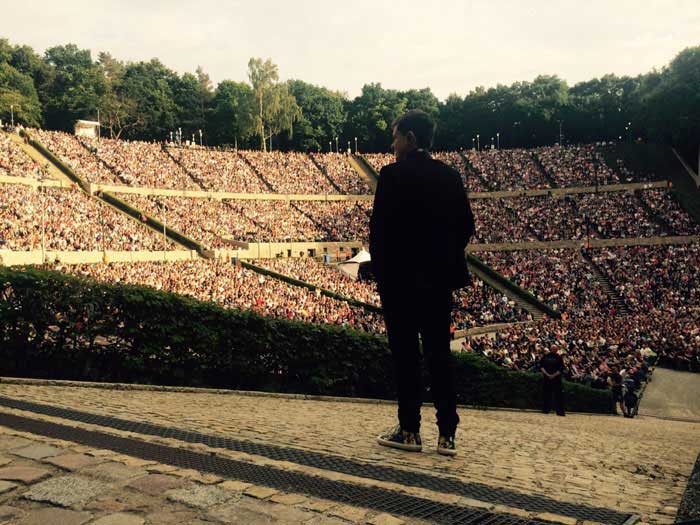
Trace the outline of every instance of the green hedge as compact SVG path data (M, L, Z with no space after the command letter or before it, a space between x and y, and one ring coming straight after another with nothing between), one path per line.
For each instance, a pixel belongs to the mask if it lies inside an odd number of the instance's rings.
M249 311L227 310L214 304L138 286L100 284L91 280L39 269L0 267L0 374L32 377L203 386L237 389L378 398L394 398L392 363L386 339L337 327L312 325L262 317ZM540 406L540 379L538 375L509 371L475 355L460 354L456 356L459 403L503 407L536 408ZM610 413L612 405L609 392L566 383L567 405L572 410Z

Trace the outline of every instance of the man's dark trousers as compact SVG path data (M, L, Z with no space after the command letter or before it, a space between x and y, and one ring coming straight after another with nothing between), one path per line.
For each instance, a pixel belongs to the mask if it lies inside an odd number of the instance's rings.
M543 376L543 412L550 412L553 404L557 414L564 414L562 387L562 382L561 375L553 379L549 379Z
M382 289L381 296L387 333L395 366L398 394L398 418L402 429L411 432L419 432L421 416L420 412L423 394L421 356L419 348L419 333L422 342L423 358L427 360L431 383L431 393L437 413L440 435L454 436L459 419L456 410L456 401L453 357L450 350L450 332L452 301L452 292L448 290L427 289L419 290L404 289L388 290Z

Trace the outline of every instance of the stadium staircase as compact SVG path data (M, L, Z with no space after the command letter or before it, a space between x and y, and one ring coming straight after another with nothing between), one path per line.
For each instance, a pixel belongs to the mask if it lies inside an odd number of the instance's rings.
M276 191L272 185L258 170L244 155L240 155L236 152L240 159L246 164L265 186L269 191L274 193Z
M467 178L472 175L477 177L485 188L489 189L491 191L495 191L495 189L483 176L479 170L475 168L469 159L464 153L465 152L460 151L459 153L464 162L467 167L467 172L464 176Z
M188 170L181 162L181 161L173 156L168 147L163 147L162 149L171 160L183 170L199 187L203 191L208 191L208 189L201 179Z
M606 275L593 260L589 254L583 250L579 250L580 255L590 268L593 275L596 280L601 286L612 302L618 315L621 316L626 316L630 314L630 311L622 297L614 288Z
M351 165L362 179L369 185L373 192L376 191L377 184L379 179L379 174L361 154L351 154L348 158Z
M316 167L319 171L339 194L344 194L343 190L330 178L325 167L324 167L319 163L317 161L312 155L307 153L307 156Z
M531 152L530 154L533 160L549 183L551 184L552 188L558 188L559 186L553 176L547 170L539 157L535 152Z

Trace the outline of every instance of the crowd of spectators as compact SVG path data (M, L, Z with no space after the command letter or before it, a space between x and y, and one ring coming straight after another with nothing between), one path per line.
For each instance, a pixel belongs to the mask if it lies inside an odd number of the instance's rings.
M32 138L36 140L71 168L80 176L89 182L102 184L119 185L129 184L129 181L121 179L108 167L98 160L96 156L83 146L76 136L68 133L53 131L46 131L38 129L28 130Z
M491 191L515 191L525 189L546 189L552 187L540 167L535 161L532 156L531 150L519 149L493 149L484 151L468 150L467 155L472 165L480 173L482 178L489 186Z
M187 190L203 190L190 176L186 171L171 158L161 144L152 142L132 141L127 141L103 138L99 140L82 138L83 144L110 168L118 177L129 185L134 186Z
M486 284L474 275L469 286L454 293L454 308L452 314L453 323L456 329L467 329L488 324L532 320L531 315L506 296ZM342 272L334 265L324 264L311 258L301 258L299 259L267 259L254 261L254 264L340 294L352 299L379 306L381 303L376 284L373 280L355 280Z
M0 132L0 175L16 177L22 177L35 179L39 179L51 178L47 167L37 162L33 159L23 150L21 146L14 141L9 134Z
M493 288L480 279L472 275L470 284L466 287L455 291L453 295L454 305L452 313L452 320L456 329L468 329L494 323L508 323L532 320L532 315L503 293Z
M320 262L313 258L303 257L299 258L263 259L251 261L255 265L275 271L282 274L339 294L346 297L369 304L380 306L380 300L376 282L372 280L356 280L340 270L335 264L328 264Z
M366 201L330 201L326 202L312 201L294 201L293 205L316 224L327 234L324 240L333 241L359 241L368 242L369 234L369 220L372 210L372 202Z
M684 314L690 309L700 306L700 245L696 244L680 245L613 247L590 250L593 260L606 274L631 311L641 314L655 310L665 311L678 315Z
M341 191L342 194L355 195L363 195L372 194L372 190L366 182L360 177L356 171L350 164L346 154L330 153L311 153L312 158L325 170L326 174Z
M42 248L42 230L44 249L55 251L125 251L174 249L172 243L135 220L120 213L98 200L74 189L40 188L36 191L24 185L0 184L0 248L16 251L38 250Z
M70 273L90 277L102 282L145 285L156 289L189 296L204 301L210 301L227 308L253 311L265 316L318 324L338 325L373 333L384 333L384 324L381 316L361 308L351 306L346 302L330 298L305 288L290 285L280 280L265 276L244 267L221 261L190 260L176 262L118 263L69 266L60 264L56 269Z
M652 209L654 213L662 219L670 228L671 232L675 235L700 235L700 224L693 220L683 208L678 203L668 190L664 189L653 189L639 192L642 201Z
M460 173L465 189L469 192L488 192L489 188L484 185L481 179L468 165L460 153L453 151L447 152L433 152L433 158L442 162L450 166Z
M522 288L529 291L542 302L567 317L613 316L617 314L612 300L595 276L590 267L577 250L556 249L556 250L536 250L481 252L474 254L488 265Z
M538 239L542 241L577 240L585 238L588 230L584 217L576 212L576 198L573 194L563 196L542 196L513 198L509 200L516 215L518 221L528 226Z
M321 242L344 241L367 241L371 201L310 201L210 199L175 197L145 196L126 194L120 197L144 214L166 222L169 227L211 248L223 248L231 245L230 240L249 242Z
M173 147L168 150L171 154L195 180L199 182L206 191L242 193L266 193L270 191L242 158L234 151L221 151L212 149L196 148L187 148Z
M253 166L257 171L272 187L275 193L292 194L336 194L337 192L307 154L296 152L281 152L277 151L269 152L253 151L242 151L238 153Z
M396 158L394 154L390 153L363 153L362 155L378 173L384 166L396 162Z
M642 205L635 193L623 192L618 193L597 193L577 195L575 199L578 215L588 219L592 237L615 238L653 237L667 234L660 224L655 222L653 218Z
M470 204L475 218L476 230L472 243L504 243L537 241L538 239L534 232L529 228L527 222L523 222L517 215L517 199L472 199Z
M550 177L554 179L560 187L606 185L604 184L616 184L621 182L617 173L609 167L595 145L559 147L559 146L538 148L533 151Z

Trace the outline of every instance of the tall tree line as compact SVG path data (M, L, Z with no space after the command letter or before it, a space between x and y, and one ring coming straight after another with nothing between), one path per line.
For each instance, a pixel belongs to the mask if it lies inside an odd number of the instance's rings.
M70 131L76 119L100 119L103 135L126 139L165 140L180 129L183 140L193 139L209 145L235 145L251 148L314 151L344 150L348 143L366 152L389 151L391 122L407 109L421 108L433 115L438 122L435 149L470 148L474 146L527 147L552 144L562 140L567 143L640 140L674 145L692 159L697 153L700 140L700 46L682 50L665 68L634 77L610 75L571 85L556 76L539 76L533 80L486 88L480 86L464 96L453 94L440 102L429 88L404 91L387 89L376 83L365 84L360 95L351 100L345 94L298 80L280 82L278 67L269 59L250 58L247 82L224 80L215 87L201 66L193 73L178 74L157 60L125 63L102 51L94 60L91 53L72 44L52 47L39 56L31 47L0 40L0 119L9 122L10 118L29 126Z

